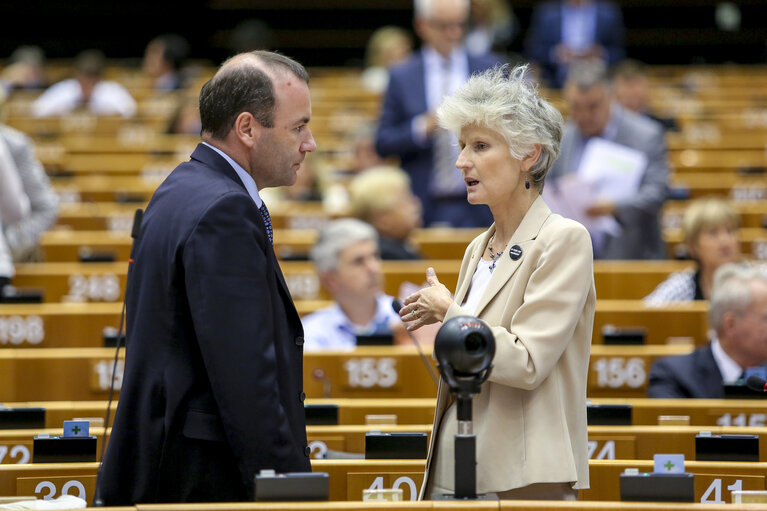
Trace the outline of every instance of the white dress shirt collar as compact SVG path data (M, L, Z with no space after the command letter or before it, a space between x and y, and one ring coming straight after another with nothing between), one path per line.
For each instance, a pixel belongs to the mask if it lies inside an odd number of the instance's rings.
M712 354L718 367L724 383L735 383L740 377L744 370L723 349L717 337L715 337L711 340Z
M429 46L424 46L421 50L423 54L426 97L428 111L434 111L442 103L445 86L444 77L446 58ZM468 56L463 46L459 46L452 51L449 58L449 82L447 94L452 94L466 82L470 75Z
M220 155L230 164L237 174L247 191L254 201L257 207L260 208L263 202L258 193L258 190L255 182L252 176L245 171L241 166L225 153L219 149L211 145L206 142L202 142L203 144L217 152Z

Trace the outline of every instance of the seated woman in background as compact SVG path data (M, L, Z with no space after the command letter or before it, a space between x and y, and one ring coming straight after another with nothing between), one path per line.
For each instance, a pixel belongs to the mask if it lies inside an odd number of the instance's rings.
M738 233L739 216L723 198L709 197L693 201L687 208L683 220L684 239L689 255L697 264L697 270L673 273L649 295L645 297L645 301L655 303L695 300L707 300L710 296L714 272L723 264L738 261L740 257Z
M407 59L412 51L413 42L410 33L401 27L393 26L385 26L376 30L371 36L367 44L365 60L365 69L362 74L361 79L363 85L366 90L373 92L381 93L385 91L389 80L388 70L394 65Z
M421 205L419 200L411 191L409 175L403 170L392 166L379 166L364 171L353 179L349 186L349 192L352 214L358 218L371 224L378 232L380 253L383 260L410 260L423 258L418 250L409 239L414 230L422 225Z

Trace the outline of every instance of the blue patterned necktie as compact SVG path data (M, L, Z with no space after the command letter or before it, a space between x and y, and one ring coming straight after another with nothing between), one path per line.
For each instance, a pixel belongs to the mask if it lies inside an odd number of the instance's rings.
M262 202L262 206L259 209L264 222L270 243L273 245L273 232L271 220L270 215L267 208L265 203Z

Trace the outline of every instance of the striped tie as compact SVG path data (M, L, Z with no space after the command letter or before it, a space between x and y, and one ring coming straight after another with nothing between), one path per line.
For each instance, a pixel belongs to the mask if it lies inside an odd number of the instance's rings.
M262 202L262 206L259 209L260 212L265 225L269 240L273 246L273 232L271 220L270 215L267 208L265 203Z
M456 139L453 134L439 127L434 137L433 154L433 162L434 168L432 172L430 187L431 193L437 197L452 197L460 195L466 189L460 172L456 167L456 161L458 156ZM451 68L450 59L442 61L442 73L441 80L442 84L441 101L451 93Z

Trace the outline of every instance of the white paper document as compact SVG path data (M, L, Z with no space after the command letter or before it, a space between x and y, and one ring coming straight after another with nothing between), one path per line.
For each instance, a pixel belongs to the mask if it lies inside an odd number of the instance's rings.
M620 234L621 228L613 216L591 217L585 213L588 208L603 200L617 202L627 199L636 193L647 165L647 156L640 151L600 138L592 138L586 145L577 171L566 175L551 185L544 188L543 198L553 212L575 220L584 225L595 238L607 233L613 236Z
M585 145L577 173L580 178L587 183L592 184L594 192L598 198L609 199L615 203L627 199L636 193L647 165L647 157L645 153L601 138L593 138Z

